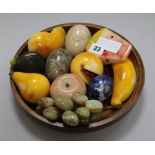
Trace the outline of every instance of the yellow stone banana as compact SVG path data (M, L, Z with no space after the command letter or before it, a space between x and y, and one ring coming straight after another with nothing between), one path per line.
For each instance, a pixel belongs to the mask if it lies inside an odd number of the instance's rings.
M114 64L112 66L114 74L114 87L111 101L111 105L117 105L122 104L122 102L126 100L131 94L134 89L136 81L136 74L134 66L131 60L130 59L126 59L126 60L120 63Z

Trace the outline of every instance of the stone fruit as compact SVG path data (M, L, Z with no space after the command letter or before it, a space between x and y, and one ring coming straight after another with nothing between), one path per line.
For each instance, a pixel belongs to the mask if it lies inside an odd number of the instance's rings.
M90 118L90 122L96 122L102 120L103 116L103 112L98 112L100 113L95 113L91 114Z
M64 28L60 27L57 27L53 28L53 30L51 32L52 41L53 45L52 43L52 49L63 48L65 45L66 32L65 32Z
M54 105L54 99L53 99L49 97L42 97L44 98L39 98L41 99L37 100L37 103L36 101L37 105L42 106L40 107L45 108L50 107Z
M77 114L72 111L65 111L62 115L62 119L64 123L70 126L74 126L72 127L77 126L79 125L79 119L77 115L75 115Z
M106 110L98 113L92 113L89 119L89 122L96 122L107 118L112 116L114 114L112 112L114 111L111 109L107 110L109 109Z
M88 100L86 103L86 108L87 108L91 111L89 112L96 113L101 112L103 110L103 106L102 102L101 102L97 100Z
M130 52L132 48L132 45L124 39L117 34L106 28L103 28L101 29L95 33L89 41L87 45L86 50L87 52L91 52L97 55L103 60L104 64L111 64L120 62L126 59Z
M88 97L84 94L78 93L76 93L72 95L72 99L75 104L79 106L85 106L85 104L88 99Z
M41 106L37 105L35 109L37 113L42 114L43 109L44 110Z
M32 51L40 53L44 58L46 58L52 50L52 38L50 33L46 32L37 32L31 36L28 41L28 47L29 51Z
M89 99L94 99L102 101L106 99L111 95L112 91L112 81L110 77L108 76L102 75L98 75L100 76L96 76L90 83L89 85L88 83L87 92L88 93L86 93Z
M89 118L85 118L87 119L80 119L80 123L79 121L80 125L85 126L83 125L88 125L89 123Z
M26 73L18 72L14 72L12 76L13 81L14 81L18 88L20 92L20 93L24 99L30 103L36 104L36 101L43 97L44 97L48 96L50 89L50 84L47 78L41 74L37 73Z
M90 114L90 112L88 108L84 107L79 107L78 109L77 107L76 114L80 117L78 118L84 119L89 118Z
M74 74L76 74L80 76L85 82L85 83L89 83L91 79L92 76L90 75L98 75L103 74L103 70L104 68L102 61L101 62L100 58L93 54L88 52L84 52L79 54L73 59L73 60L71 64L71 72Z
M67 74L65 74L61 75L54 80L51 86L50 93L50 94L54 99L58 98L62 96L66 97L71 98L73 94L77 92L85 94L86 92L86 88L85 84L81 78L77 75L69 73Z
M54 105L54 100L52 98L48 97L42 97L44 98L40 98L40 99L36 101L37 105L36 109L37 113L42 114L42 112L45 108L50 107Z
M57 108L55 107L49 107L45 109L44 109L42 113L44 115L42 116L51 121L57 121L60 116L60 114Z
M56 99L55 102L55 106L61 110L65 111L70 110L74 109L73 108L73 103L71 99L69 98L64 97L60 97Z
M43 57L38 53L32 52L25 52L16 59L14 57L13 61L14 59L13 64L12 66L14 70L15 71L25 72L30 73L40 73L44 74L45 70L45 61Z
M113 67L114 77L114 88L112 96L111 103L113 105L117 105L122 104L123 100L124 101L130 96L134 89L136 84L136 72L133 64L131 60L130 59L126 59L126 60L120 63L114 64L113 63L112 69Z
M63 48L64 46L64 45L66 34L63 28L61 27L56 27L50 32L52 33L46 32L38 32L34 34L29 38L28 43L28 47L29 51L32 51L40 53L44 58L48 58L46 57L55 49L59 48Z
M47 59L46 64L46 69L45 73L49 79L51 81L52 81L57 77L60 75L64 74L69 72L70 68L70 64L72 60L72 55L68 50L64 49L57 49L55 50L51 53L50 54Z
M70 28L66 36L65 45L66 49L67 49L72 52L72 53L74 56L81 52L83 52L85 49L89 39L91 38L91 34L89 30L86 26L82 25L74 25L74 26Z

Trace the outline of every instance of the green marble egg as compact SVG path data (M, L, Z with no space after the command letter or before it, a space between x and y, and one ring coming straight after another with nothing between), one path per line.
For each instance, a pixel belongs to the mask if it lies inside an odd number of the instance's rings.
M64 74L69 72L70 68L70 64L72 60L73 56L72 55L70 51L69 53L69 51L65 49L60 48L58 49L57 49L53 51L52 52L48 57L46 62L46 66L45 73L48 78L51 82L57 77L60 75Z

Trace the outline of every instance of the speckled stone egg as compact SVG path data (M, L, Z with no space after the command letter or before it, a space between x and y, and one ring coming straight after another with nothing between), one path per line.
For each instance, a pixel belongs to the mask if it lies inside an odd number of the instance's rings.
M66 36L65 43L65 48L69 50L74 56L81 52L85 51L86 46L88 42L91 37L91 34L89 30L86 26L82 25L74 25L74 26L70 28Z
M108 76L102 75L98 75L100 76L96 76L90 83L87 88L87 95L89 99L94 99L102 101L106 99L111 95L112 89L112 84L113 86L111 78Z
M68 50L60 48L61 49L57 49L52 52L48 57L46 62L46 66L45 73L49 80L52 81L57 77L60 75L64 74L69 72L70 68L70 64L72 60L73 56L72 56L71 52L68 51Z

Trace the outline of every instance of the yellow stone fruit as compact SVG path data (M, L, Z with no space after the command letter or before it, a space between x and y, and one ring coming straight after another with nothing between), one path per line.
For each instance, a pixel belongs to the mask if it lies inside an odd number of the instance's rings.
M126 59L126 60L120 63L114 64L112 66L114 74L114 88L112 96L111 103L113 105L118 105L125 101L130 96L134 89L136 82L136 72L133 64L131 60L130 59Z
M45 32L38 32L34 34L30 37L30 38L28 42L28 47L29 51L32 51L40 53L42 56L46 58L52 50L52 38L50 34L51 33Z
M52 43L52 49L54 50L55 49L64 47L66 34L65 30L61 27L56 27L51 31Z
M92 43L96 43L100 37L101 37L104 32L104 28L101 29L94 34L89 41L86 48L86 51L88 51L90 47L92 44Z
M104 67L102 62L99 57L98 57L95 55L91 53L85 52L78 54L73 60L71 64L70 71L71 69L71 73L79 75L85 82L85 83L89 83L91 79L91 78L86 72L86 71L90 71L88 72L99 75L103 74L103 71Z
M28 102L31 103L36 103L37 100L43 97L49 96L48 95L50 91L50 84L48 80L44 75L36 73L28 73L18 72L14 72L12 77L19 90L19 91L24 99Z
M53 50L57 48L61 48L64 47L66 33L64 29L61 27L55 27L50 33L48 32L38 32L34 34L29 38L28 43L28 47L29 51L32 51L40 53L44 58L48 58L47 57Z

